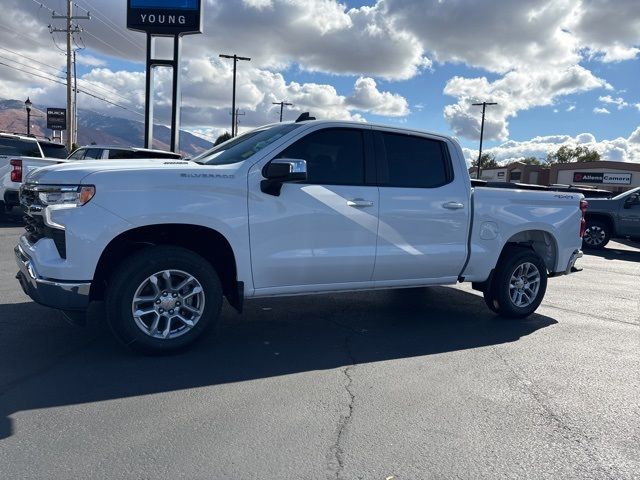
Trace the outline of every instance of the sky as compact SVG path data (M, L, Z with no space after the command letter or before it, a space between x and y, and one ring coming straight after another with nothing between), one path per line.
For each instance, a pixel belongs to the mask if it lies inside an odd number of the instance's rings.
M204 34L184 37L182 67L182 127L211 140L230 128L232 62L217 57L221 53L251 57L251 62L239 62L237 103L243 113L239 131L278 121L279 108L272 103L287 100L295 105L285 110L285 120L293 120L304 110L319 118L345 119L399 126L453 135L460 141L469 160L478 154L481 111L471 103L486 101L499 103L487 110L484 148L502 162L532 156L543 158L563 145L583 145L598 150L604 160L640 162L640 0L352 0L204 0ZM126 0L74 0L77 16L91 12L91 20L77 20L82 32L76 36L80 93L77 106L114 116L143 120L144 106L145 35L126 30ZM52 19L52 12L64 13L65 0L0 0L0 97L18 99L29 97L38 107L65 106L64 76L66 71L63 34L49 32L48 24L63 29L63 21ZM169 123L171 76L166 68L156 74L156 121Z

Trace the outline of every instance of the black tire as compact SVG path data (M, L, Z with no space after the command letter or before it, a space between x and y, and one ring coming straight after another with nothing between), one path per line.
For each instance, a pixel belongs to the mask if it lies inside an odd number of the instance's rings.
M485 293L485 301L491 310L506 318L523 318L532 314L539 306L545 295L547 283L547 273L546 266L542 258L535 252L527 248L515 247L509 247L502 256L494 274L490 290ZM521 295L517 289L511 290L511 278L517 275L518 280L522 279L524 286L520 289ZM534 282L528 282L536 272L538 277L536 290ZM514 294L522 305L517 305L511 295ZM527 273L532 276L528 278ZM519 270L521 266L524 270Z
M124 260L112 276L109 282L106 298L106 312L107 320L116 337L129 348L142 353L155 355L172 353L184 349L202 336L207 329L215 325L218 321L223 300L223 292L219 278L212 266L202 257L187 249L171 246L158 246L146 248ZM156 312L151 312L151 321L141 316L135 317L133 305L134 296L143 285L152 286L149 278L163 271L186 273L196 281L174 295L186 305L178 306L157 305L157 301L171 302L171 281L160 275L155 278L157 294L163 296L162 290L169 292L166 301L164 297L149 301L149 308L157 309L163 306L174 309L185 317L192 314L181 307L197 307L203 311L196 321L193 315L188 321L194 321L194 326L189 326L174 317L170 320L167 310L165 318ZM139 325L144 321L151 323L156 316L161 320L149 329L160 336L159 325L171 333L168 338L160 338L144 331ZM189 288L198 293L191 293L191 297L196 296L196 300L182 299L182 291L187 296ZM173 334L172 325L177 327ZM203 302L195 305L194 301Z
M609 225L605 222L597 220L587 220L585 233L582 244L583 249L587 249L598 250L604 248L607 244L609 242L611 233Z

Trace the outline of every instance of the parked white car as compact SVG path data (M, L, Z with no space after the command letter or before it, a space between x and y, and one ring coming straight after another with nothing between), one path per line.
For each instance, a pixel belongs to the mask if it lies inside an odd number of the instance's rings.
M585 205L580 194L472 187L460 145L450 137L397 128L339 121L308 121L265 126L226 142L189 161L145 160L76 162L40 169L30 175L20 195L28 209L29 223L15 250L21 286L37 302L66 311L84 312L91 300L106 300L107 319L121 342L143 352L167 352L187 346L217 321L224 296L239 311L245 298L453 284L466 280L482 291L489 308L507 317L524 317L534 312L544 297L548 277L569 273L579 257Z

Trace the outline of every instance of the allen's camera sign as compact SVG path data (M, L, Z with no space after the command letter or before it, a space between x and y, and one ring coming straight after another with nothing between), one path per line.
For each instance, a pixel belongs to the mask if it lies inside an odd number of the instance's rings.
M202 0L128 0L127 28L156 35L173 35L194 34L202 32L202 17L201 12Z
M62 108L47 108L47 128L56 131L61 131L66 130L66 109Z
M606 184L624 184L628 185L631 184L632 174L630 173L582 172L574 172L573 179L574 183Z

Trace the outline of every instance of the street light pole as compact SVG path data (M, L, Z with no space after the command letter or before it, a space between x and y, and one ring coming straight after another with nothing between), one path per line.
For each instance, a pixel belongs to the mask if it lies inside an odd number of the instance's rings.
M27 135L30 135L30 131L31 127L30 123L31 113L32 101L31 103L29 96L25 102L25 106L27 114Z
M293 106L293 104L291 103L287 103L286 101L283 101L279 102L272 102L272 104L276 105L280 105L280 120L279 118L280 124L283 120L283 112L284 106Z
M235 54L231 55L221 54L218 57L230 59L233 59L233 82L232 105L232 129L231 136L234 137L237 135L237 131L235 130L236 124L236 82L237 62L240 60L245 61L249 61L252 59L248 57L240 57Z
M477 164L477 174L476 178L480 180L481 168L481 164L483 143L483 139L485 118L486 107L496 105L498 104L494 102L483 102L481 103L475 103L471 105L476 106L482 106L482 116L480 137L480 141L479 154Z

